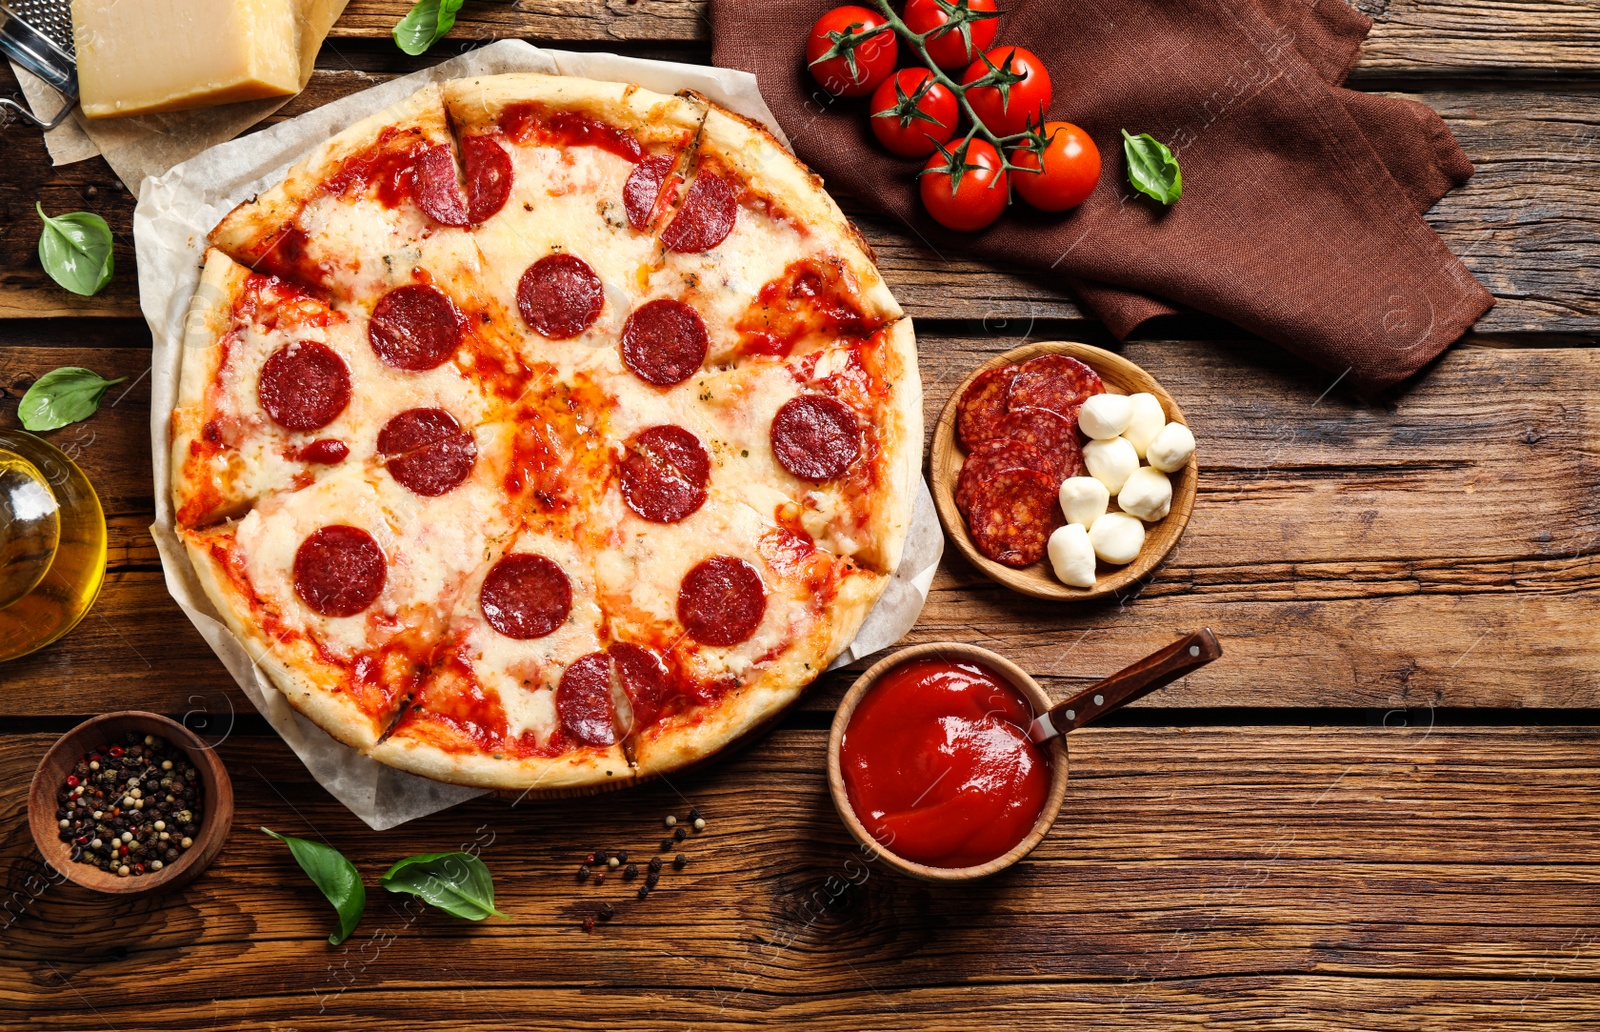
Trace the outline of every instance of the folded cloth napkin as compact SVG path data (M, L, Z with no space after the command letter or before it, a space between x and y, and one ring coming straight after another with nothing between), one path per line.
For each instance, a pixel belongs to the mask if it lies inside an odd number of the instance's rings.
M1472 167L1439 116L1419 103L1342 89L1372 21L1337 0L1023 0L1007 6L996 43L1024 46L1041 56L1052 75L1055 97L1048 117L1078 123L1096 140L1104 161L1100 185L1080 208L1062 214L1041 213L1018 201L998 223L979 233L946 232L921 210L915 175L920 163L890 156L872 137L866 101L828 97L804 69L803 40L828 3L775 0L711 0L714 63L751 72L799 155L834 188L895 217L936 247L1051 269L1120 339L1148 318L1186 307L1226 319L1371 392L1403 382L1458 338L1494 301L1420 217L1442 195L1471 176ZM1134 192L1127 182L1121 130L1149 133L1171 146L1182 166L1184 193L1169 209ZM902 45L902 64L918 60Z

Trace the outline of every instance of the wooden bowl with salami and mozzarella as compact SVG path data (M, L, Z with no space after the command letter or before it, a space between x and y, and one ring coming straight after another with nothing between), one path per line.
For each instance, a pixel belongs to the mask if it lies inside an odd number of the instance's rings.
M1087 600L1118 593L1152 572L1181 537L1194 502L1198 472L1194 440L1179 406L1148 372L1117 354L1078 342L1056 341L1031 344L1001 354L978 368L954 391L935 428L932 456L932 490L944 528L963 555L990 578L1016 591L1046 599Z

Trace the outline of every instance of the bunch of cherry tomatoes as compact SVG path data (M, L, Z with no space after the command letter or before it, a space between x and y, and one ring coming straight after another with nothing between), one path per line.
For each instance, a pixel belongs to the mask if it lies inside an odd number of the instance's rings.
M1019 46L994 47L1001 17L994 0L907 0L902 15L855 5L833 8L816 21L807 40L806 60L812 76L828 92L839 97L870 97L870 124L879 142L892 153L905 158L926 158L919 180L922 203L936 221L953 230L974 231L992 224L1005 211L1013 188L1028 204L1047 212L1065 211L1083 202L1093 191L1101 170L1101 156L1090 136L1070 122L1045 120L1053 95L1050 73L1036 54ZM896 69L903 35L925 66ZM967 132L956 139L965 118Z

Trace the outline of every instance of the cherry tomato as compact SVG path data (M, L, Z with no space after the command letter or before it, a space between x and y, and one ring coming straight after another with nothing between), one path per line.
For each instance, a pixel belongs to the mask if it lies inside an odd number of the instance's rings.
M1025 169L1039 169L1037 173L1017 172L1012 175L1012 182L1018 194L1031 205L1045 211L1061 211L1075 207L1089 197L1096 185L1101 169L1101 158L1095 143L1080 127L1064 121L1050 121L1042 128L1046 139L1042 156L1036 150L1020 147L1011 151L1010 158L1013 165Z
M1008 178L996 149L986 141L976 139L959 145L950 153L935 153L925 164L919 184L923 205L934 219L947 228L963 231L974 231L992 224L1005 211L1009 198Z
M880 143L891 152L902 157L927 157L953 136L959 117L958 102L950 89L934 81L932 73L925 68L902 69L878 87L871 99L871 126Z
M886 27L864 40L855 38L887 24L881 13L859 6L841 6L824 13L812 27L806 46L806 61L813 77L828 92L837 96L858 97L870 94L893 73L898 54L898 43L894 31Z
M1042 61L1030 51L1019 47L1001 47L989 51L979 60L971 64L962 75L962 85L969 85L990 74L999 75L1004 83L976 88L967 92L966 99L989 130L998 136L1009 136L1025 131L1029 122L1040 125L1051 103L1053 92L1049 74Z
M966 66L993 45L998 29L998 20L995 16L966 22L967 32L971 42L970 48L959 27L928 38L924 44L929 56L941 69L957 69ZM901 18L910 30L918 34L928 32L948 23L951 17L939 0L908 0ZM997 8L995 0L967 0L966 8L974 14L996 14ZM944 4L954 2L959 7L962 0L944 0Z

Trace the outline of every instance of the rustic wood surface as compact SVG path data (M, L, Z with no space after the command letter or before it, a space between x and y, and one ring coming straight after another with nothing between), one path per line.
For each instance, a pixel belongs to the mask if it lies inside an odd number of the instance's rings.
M1479 170L1427 218L1500 300L1475 331L1401 395L1374 401L1212 319L1163 319L1119 346L1046 275L937 255L876 218L860 219L896 293L917 320L929 424L974 365L1024 342L1065 337L1111 347L1152 372L1180 401L1200 443L1199 497L1183 541L1149 582L1125 598L1068 608L1004 592L950 550L910 643L960 639L1005 653L1060 699L1201 624L1218 631L1225 657L1100 727L1074 732L1064 815L1036 853L1012 872L980 886L928 887L863 862L827 799L824 745L832 710L860 668L828 674L774 733L711 765L629 793L554 804L482 799L383 834L371 832L321 789L266 726L168 597L150 536L149 333L138 315L129 194L99 159L54 170L32 130L0 127L0 424L15 426L15 402L38 374L71 363L126 377L93 420L51 434L100 488L110 524L110 572L98 606L72 636L0 671L0 1029L625 1028L1009 1029L1210 1027L1236 1029L1593 1029L1600 1020L1600 488L1600 200L1592 175L1600 147L1600 7L1592 0L1357 0L1375 22L1353 84L1418 99L1440 111ZM237 828L216 864L192 886L161 900L117 901L57 882L30 843L25 810L28 777L50 743L81 716L132 706L180 716L216 744L237 788ZM386 39L406 0L353 0L290 116L492 37L703 63L710 52L704 0L469 0L450 39L422 60L405 59ZM466 925L379 890L376 874L407 852L481 847L510 920ZM117 277L100 297L79 300L50 284L36 261L35 199L51 210L97 209L118 233ZM663 815L693 804L712 822L646 904L621 881L580 887L571 875L581 854L599 846L651 852ZM346 945L327 946L333 913L260 825L336 844L368 876L369 915ZM605 899L619 915L590 936L578 924Z

